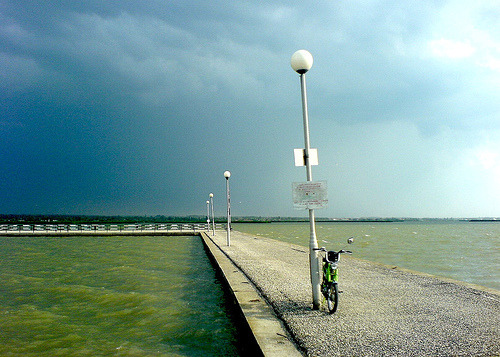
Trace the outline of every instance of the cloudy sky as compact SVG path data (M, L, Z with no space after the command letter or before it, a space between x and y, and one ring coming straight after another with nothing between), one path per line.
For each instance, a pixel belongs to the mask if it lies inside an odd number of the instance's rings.
M224 215L225 170L230 170L232 213L236 215L306 216L306 212L293 210L292 182L306 181L305 168L294 166L293 149L304 147L299 75L290 68L290 57L296 50L307 49L314 55L314 65L307 75L311 145L319 151L319 165L313 168L313 179L328 181L329 206L316 214L328 217L488 217L500 215L500 6L497 0L454 0L384 1L380 0L254 1L125 0L121 1L0 0L0 213L31 213L151 215L205 214L208 192L214 192L216 214Z

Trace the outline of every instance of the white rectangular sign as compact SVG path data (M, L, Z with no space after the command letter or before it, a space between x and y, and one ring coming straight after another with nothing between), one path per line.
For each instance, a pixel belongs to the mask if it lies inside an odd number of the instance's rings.
M311 181L307 182L296 182L292 183L294 209L315 209L326 208L328 204L327 187L327 181Z
M295 166L305 166L305 149L294 149L294 152ZM312 147L309 151L309 161L311 165L318 165L318 153L317 149L313 148Z

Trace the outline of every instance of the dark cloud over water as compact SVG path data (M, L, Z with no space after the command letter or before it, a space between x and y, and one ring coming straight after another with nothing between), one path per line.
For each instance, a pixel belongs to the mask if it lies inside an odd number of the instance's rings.
M211 2L202 4L176 1L69 2L5 1L0 5L0 212L8 213L169 214L203 214L208 193L214 191L220 215L224 213L224 170L232 170L233 212L238 215L297 215L291 204L291 182L305 180L305 169L293 167L293 148L303 147L299 79L288 63L296 49L307 48L316 60L307 77L312 145L319 148L320 165L314 168L314 178L328 180L330 204L319 216L497 216L500 196L500 33L497 4L491 1L456 1L404 3L375 1L321 1L312 6L303 2Z

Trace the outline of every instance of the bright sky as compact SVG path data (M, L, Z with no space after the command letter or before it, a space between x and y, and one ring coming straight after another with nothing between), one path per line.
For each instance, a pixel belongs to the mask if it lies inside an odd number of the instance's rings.
M329 207L316 212L319 217L500 217L500 6L497 0L405 1L352 0L284 1L160 1L156 0L104 1L66 1L1 0L0 8L0 213L123 214L172 215L205 214L208 194L214 191L216 215L225 214L225 170L230 170L232 213L238 215L306 216L306 212L293 210L292 182L306 181L305 168L294 166L293 149L304 147L299 77L290 67L290 57L296 50L307 49L314 57L314 65L307 75L311 145L319 150L319 165L313 168L313 179L328 181Z

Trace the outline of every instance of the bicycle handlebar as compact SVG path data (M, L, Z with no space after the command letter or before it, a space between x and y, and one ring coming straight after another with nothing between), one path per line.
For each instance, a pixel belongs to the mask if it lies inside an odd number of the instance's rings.
M313 248L313 250L318 251L322 251L326 252L327 251L325 247L320 247L322 248Z
M320 247L322 248L313 248L313 250L318 251L328 252L328 250L324 247ZM344 250L343 249L337 252L340 254L344 254L342 253L351 254L352 254L352 251Z

